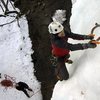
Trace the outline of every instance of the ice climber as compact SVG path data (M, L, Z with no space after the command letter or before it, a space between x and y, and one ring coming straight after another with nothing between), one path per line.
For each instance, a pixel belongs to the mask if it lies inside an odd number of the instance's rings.
M67 80L69 78L69 74L67 69L65 65L65 61L69 62L67 63L72 63L72 61L68 59L70 56L70 51L82 50L90 48L95 48L97 45L93 43L82 43L74 44L68 43L68 38L70 38L78 40L85 40L90 39L90 40L94 38L94 35L90 34L91 35L82 35L76 34L72 32L68 33L70 32L65 31L63 25L56 21L54 21L50 23L48 27L48 28L50 35L52 48L52 52L53 56L57 58L57 66L55 68L55 72L58 79L62 81L63 80Z

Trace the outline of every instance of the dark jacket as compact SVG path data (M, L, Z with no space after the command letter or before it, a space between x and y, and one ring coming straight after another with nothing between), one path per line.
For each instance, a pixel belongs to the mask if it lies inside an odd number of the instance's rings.
M22 90L30 88L29 87L26 83L22 82L18 82L17 84L19 85L17 86L16 87L17 90Z
M16 85L16 89L20 91L23 91L28 98L30 98L31 97L29 93L26 91L28 90L32 92L33 92L31 88L29 88L29 87L26 83L22 82L18 82Z
M87 35L83 35L75 34L71 32L72 33L65 32L65 37L58 37L57 33L56 35L52 34L51 33L51 38L52 50L52 54L55 56L59 56L57 57L68 55L70 51L81 50L85 49L84 48L83 49L82 44L78 43L80 44L74 44L68 43L68 38L70 38L78 40L82 40L87 39Z

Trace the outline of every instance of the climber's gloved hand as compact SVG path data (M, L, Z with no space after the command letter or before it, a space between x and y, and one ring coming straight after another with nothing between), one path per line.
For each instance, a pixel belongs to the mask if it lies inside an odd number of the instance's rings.
M97 45L94 43L85 43L87 44L82 44L83 49L91 48L95 48Z
M94 39L95 34L88 34L90 35L86 35L85 34L84 39L90 39L90 40Z

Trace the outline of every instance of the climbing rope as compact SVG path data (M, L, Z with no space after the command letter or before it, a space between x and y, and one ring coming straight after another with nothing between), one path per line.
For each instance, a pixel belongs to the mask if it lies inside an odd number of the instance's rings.
M7 89L9 87L13 87L14 85L15 82L16 84L15 79L15 78L10 76L6 74L4 74L4 78L6 79L4 79L0 82L1 86L3 86Z

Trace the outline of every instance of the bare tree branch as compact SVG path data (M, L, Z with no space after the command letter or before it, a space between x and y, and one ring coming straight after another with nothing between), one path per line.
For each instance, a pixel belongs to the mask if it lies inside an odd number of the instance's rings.
M9 11L8 7L4 1L5 0L1 0L2 3L6 10L7 11Z
M18 15L15 17L14 15L15 19L7 23L1 24L0 27L13 23L13 22L17 21L18 27L20 27L19 20L19 19L22 17ZM1 15L3 17L7 17L2 15Z
M4 15L0 15L0 17L4 17L9 15L10 14L14 13L18 15L16 16L19 16L19 18L22 14L16 10L16 9L12 3L11 0L7 0L7 2L4 2L4 0L1 0L1 2L5 8L6 9L5 11L1 4L0 5L2 9L2 10L4 13ZM10 3L14 10L15 11L9 11L8 7L8 3ZM12 17L12 16L11 15L11 17Z
M3 24L0 25L1 28L2 26L10 24L16 21L17 20L16 17L13 21Z
M9 0L10 3L15 10L16 10L16 9L12 2L10 1L12 0Z
M0 17L6 17L6 15L0 15Z
M8 0L7 0L6 5L7 8L8 6L8 2L9 4Z
M14 13L18 15L22 15L18 12L16 11L6 11L5 14L6 15Z
M1 3L0 6L3 12L4 12L4 10L2 6L1 7Z

